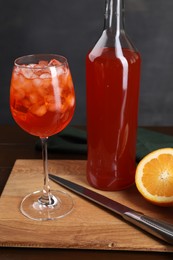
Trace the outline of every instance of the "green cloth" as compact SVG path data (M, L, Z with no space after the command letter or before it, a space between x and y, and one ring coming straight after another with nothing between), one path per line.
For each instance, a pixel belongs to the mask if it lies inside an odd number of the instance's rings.
M48 152L53 152L66 153L71 154L69 153L83 154L87 154L87 139L86 132L87 131L76 128L69 126L64 129L64 130L57 134L48 138L48 143L47 148L48 146ZM36 149L41 149L41 143L40 141L36 143Z
M138 128L137 140L136 157L136 161L139 162L144 156L153 151L161 148L165 148L172 147L173 149L173 136L160 133L143 128Z
M60 133L53 136L49 137L48 142L48 152L70 153L83 154L87 154L87 138L86 131L76 128L69 126L66 128ZM137 144L136 161L138 162L146 155L150 152L160 148L169 147L173 147L173 136L168 135L149 130L148 130L144 128L138 128L137 139ZM41 144L39 141L36 145L36 149L41 149Z

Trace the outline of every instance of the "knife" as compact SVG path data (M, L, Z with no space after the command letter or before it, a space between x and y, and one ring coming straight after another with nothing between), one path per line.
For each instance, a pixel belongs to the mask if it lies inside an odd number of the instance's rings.
M122 218L136 226L155 236L160 239L163 240L168 243L173 245L173 225L164 221L161 221L151 217L147 216L142 213L136 211L126 206L94 191L84 187L80 185L70 181L62 178L55 175L49 174L49 178L53 181L68 189L89 200L115 213L120 215Z

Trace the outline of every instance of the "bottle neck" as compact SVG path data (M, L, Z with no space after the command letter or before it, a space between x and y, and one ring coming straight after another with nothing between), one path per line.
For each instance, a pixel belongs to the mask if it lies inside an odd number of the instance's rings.
M108 30L111 32L116 34L117 36L120 35L121 32L124 31L124 0L106 0L105 12L104 29L104 30Z

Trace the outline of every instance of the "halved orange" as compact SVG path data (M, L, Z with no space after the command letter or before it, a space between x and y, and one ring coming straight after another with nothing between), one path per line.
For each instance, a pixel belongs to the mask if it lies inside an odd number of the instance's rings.
M142 195L146 199L152 203L161 206L173 206L173 148L163 148L154 151L145 156L139 163L136 169L135 181L137 189Z

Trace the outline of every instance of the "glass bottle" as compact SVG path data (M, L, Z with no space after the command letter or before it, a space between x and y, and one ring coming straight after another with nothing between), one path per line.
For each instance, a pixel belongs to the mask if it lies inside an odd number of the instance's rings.
M134 183L135 175L136 137L137 131L138 103L140 79L140 69L141 61L139 53L132 44L126 35L124 27L124 0L106 0L105 10L104 29L100 38L94 47L89 53L86 58L86 72L87 116L87 136L88 148L87 171L87 178L89 183L96 188L103 190L109 190L111 191L125 189Z

